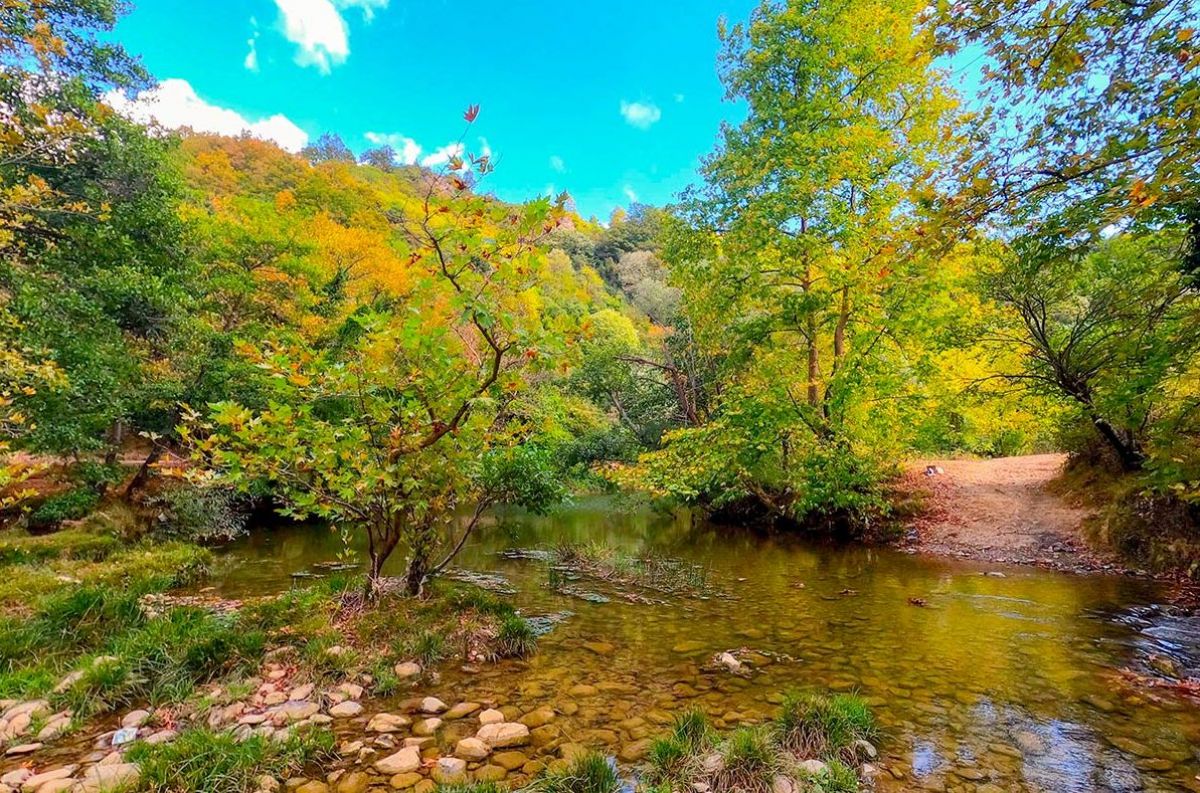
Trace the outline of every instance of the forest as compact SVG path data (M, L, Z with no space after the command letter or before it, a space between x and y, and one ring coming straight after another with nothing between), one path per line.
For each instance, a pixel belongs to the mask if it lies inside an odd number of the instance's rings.
M638 789L831 793L916 780L913 759L875 760L882 733L861 696L789 692L769 730L735 726L755 719L677 707L651 726L675 732L652 743L641 726L626 727L616 762L588 753L602 727L549 741L558 760L492 764L529 735L575 714L482 703L500 727L436 754L446 703L420 698L386 735L371 770L300 774L370 750L299 731L261 740L220 730L283 720L239 721L243 710L311 701L270 680L341 687L330 708L358 717L363 689L395 697L463 646L458 663L525 663L543 630L490 587L463 589L463 560L511 514L546 522L597 497L660 513L683 510L721 537L771 536L873 549L902 544L931 496L911 484L925 460L983 460L1066 453L1052 488L1088 513L1082 542L1130 572L1183 581L1200 575L1200 8L1187 0L766 1L745 20L720 21L717 69L727 100L746 107L745 120L723 125L690 186L666 207L634 202L604 218L582 217L568 191L515 204L497 199L488 180L505 163L469 146L487 128L489 107L465 106L460 151L437 168L407 163L388 145L355 152L331 130L294 155L265 140L143 125L118 113L110 97L151 87L154 77L108 34L126 8L116 0L0 1L0 564L0 736L16 761L137 705L121 728L158 724L175 740L138 741L116 762L37 781L5 775L0 790L275 790L281 780L304 793L503 784L566 793L614 791L618 766L650 757ZM335 540L337 576L223 612L199 589L229 546L283 527L315 525ZM547 587L571 593L576 576L688 598L718 584L645 548L631 558L593 542L552 545ZM1196 789L1196 760L1156 746L1136 755L1138 771L1179 773L1151 789ZM988 774L942 790L1132 790ZM747 660L745 635L712 662L739 682L779 655ZM1173 661L1154 650L1145 663L1186 687L1199 632ZM948 65L968 54L984 61L977 93L965 96ZM294 662L272 653L281 641L300 654ZM1194 699L1181 711L1200 730Z

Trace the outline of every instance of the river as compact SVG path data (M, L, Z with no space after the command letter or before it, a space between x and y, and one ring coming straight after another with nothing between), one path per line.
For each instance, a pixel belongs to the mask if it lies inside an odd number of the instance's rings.
M699 706L724 727L767 718L784 691L795 687L859 692L873 705L883 728L880 790L1055 791L1200 790L1200 707L1172 694L1130 683L1121 669L1144 671L1150 653L1164 654L1195 670L1200 632L1193 620L1160 605L1164 594L1154 582L1118 576L1085 576L910 555L895 550L825 545L713 527L688 514L625 510L608 499L592 499L543 517L504 513L475 537L458 559L458 570L488 574L487 584L509 589L523 614L557 619L534 658L469 672L448 671L429 692L451 702L471 700L533 708L546 703L568 713L557 721L567 739L633 757L627 749L664 729L658 724L684 708ZM320 572L343 548L338 534L317 525L257 531L230 546L212 584L223 596L240 597L277 592ZM677 559L694 586L679 592L553 573L535 552L564 543L598 543L638 556ZM725 650L747 659L748 676L738 676L710 662Z

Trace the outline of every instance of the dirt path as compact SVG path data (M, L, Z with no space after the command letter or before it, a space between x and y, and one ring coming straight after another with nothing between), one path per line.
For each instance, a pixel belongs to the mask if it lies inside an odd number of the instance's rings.
M925 512L914 522L906 544L918 551L1001 562L1008 562L1080 570L1117 569L1111 560L1089 551L1080 529L1089 511L1069 504L1046 487L1058 475L1065 461L1065 454L1047 454L986 460L923 460L914 462L903 478L904 486L925 494ZM942 472L927 476L926 468L934 465Z

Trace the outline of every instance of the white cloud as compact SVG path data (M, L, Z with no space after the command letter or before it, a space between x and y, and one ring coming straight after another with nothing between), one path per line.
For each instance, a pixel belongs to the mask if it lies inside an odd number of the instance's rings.
M412 165L416 163L422 150L421 146L413 139L398 133L367 132L365 136L368 141L377 146L390 146L395 152L396 161L401 164Z
M638 197L631 185L625 185L623 191L628 200L632 203L636 203L638 201Z
M370 22L376 10L386 8L390 0L274 0L282 16L284 36L298 47L295 59L298 64L304 66L315 66L322 74L329 74L333 66L343 63L350 54L349 29L342 10L359 9L365 21Z
M479 139L480 149L477 156L492 158L493 156L493 151L487 139L481 136Z
M254 72L258 72L259 68L256 44L257 33L247 40L249 50L244 60L244 67L248 70Z
M629 102L622 100L620 107L621 114L630 125L643 130L648 129L660 120L662 115L661 109L651 102Z
M464 152L464 146L460 143L451 143L436 150L431 154L427 156L420 161L421 165L428 168L433 168L448 163L451 157L461 157Z
M552 155L549 159L550 168L559 173L564 173L566 168L565 163L561 156L557 155Z
M248 134L256 138L274 142L287 151L297 152L307 144L308 135L284 115L278 114L252 121L233 110L214 105L200 98L189 83L182 79L166 79L151 89L140 92L132 99L116 89L105 95L104 101L115 110L128 118L143 124L155 123L171 129L187 127L199 132L208 132L231 136Z

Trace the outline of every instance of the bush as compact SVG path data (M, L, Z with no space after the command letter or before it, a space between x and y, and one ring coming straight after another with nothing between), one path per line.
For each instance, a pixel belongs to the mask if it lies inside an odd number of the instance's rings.
M496 654L502 658L522 658L533 654L537 647L537 637L533 628L528 621L516 614L510 614L502 619L496 641Z
M330 731L302 731L281 742L257 734L241 742L230 732L217 732L204 728L190 728L182 732L173 742L153 745L139 742L132 745L127 754L129 761L138 763L141 771L140 788L158 793L172 793L176 791L194 791L200 793L240 793L255 789L257 777L266 773L275 777L292 775L307 765L333 756L334 737Z
M772 745L768 732L758 728L744 727L732 732L720 749L724 767L715 774L713 788L717 790L741 790L749 793L770 791L778 763L777 749Z
M878 731L870 707L858 696L841 694L830 696L811 693L789 693L774 724L775 735L780 745L800 756L855 761L858 751L855 745L858 740L872 741L877 738Z
M150 502L159 511L157 517L159 534L198 543L210 543L228 541L245 533L246 516L241 507L237 493L231 489L214 486L199 487L183 483L167 490Z
M95 509L100 497L94 490L84 487L78 487L49 497L28 516L28 525L34 529L47 529L59 526L65 521L82 519Z
M525 788L532 793L617 793L621 788L621 783L614 766L605 756L596 752L589 752L578 757L565 769L548 773Z

